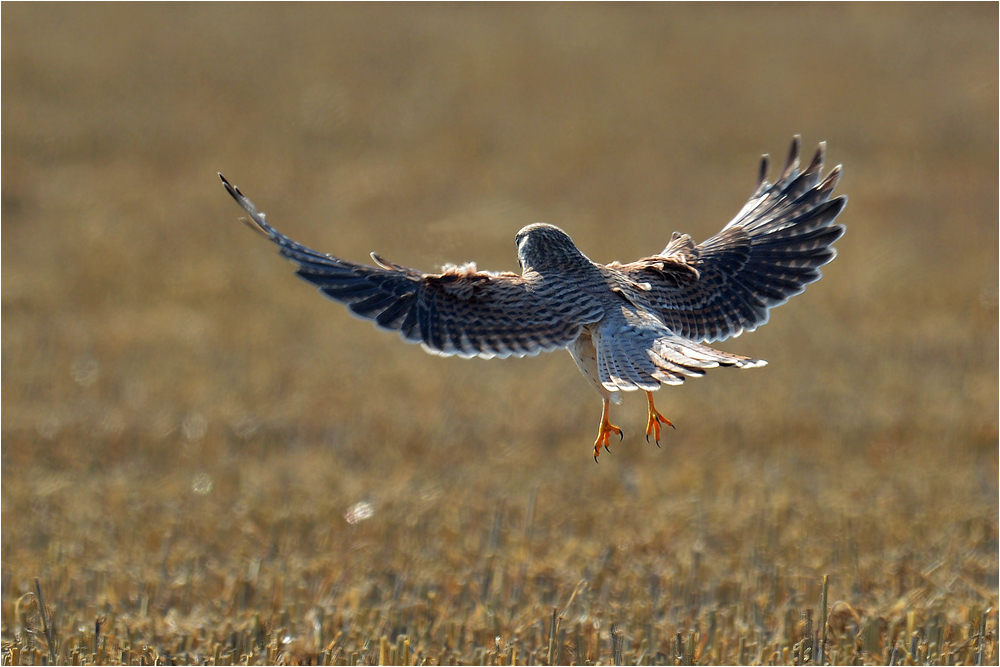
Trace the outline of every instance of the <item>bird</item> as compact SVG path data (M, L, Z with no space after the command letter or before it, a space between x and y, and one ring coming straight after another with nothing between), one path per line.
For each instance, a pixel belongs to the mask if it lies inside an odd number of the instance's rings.
M652 393L664 385L676 385L716 367L755 368L767 362L717 349L708 345L755 329L768 321L770 311L821 278L821 268L836 257L834 245L846 228L834 222L847 203L846 195L831 197L841 175L841 164L822 177L826 148L821 142L811 162L802 170L800 160L801 138L796 135L781 173L773 184L768 181L769 157L763 154L755 189L741 211L715 235L697 245L688 234L674 232L662 252L628 263L599 264L585 256L562 228L539 222L524 227L514 236L521 273L480 271L474 263L443 266L437 274L397 265L372 251L374 266L352 262L308 248L277 231L248 198L219 172L224 187L248 216L242 221L278 246L280 254L297 265L296 274L331 299L343 303L354 314L436 355L489 358L523 357L565 348L603 400L602 417L593 450L595 462L615 434L623 441L624 431L610 422L610 402L621 402L621 392L644 391L648 403L646 435L660 445L661 426L677 427L657 410Z

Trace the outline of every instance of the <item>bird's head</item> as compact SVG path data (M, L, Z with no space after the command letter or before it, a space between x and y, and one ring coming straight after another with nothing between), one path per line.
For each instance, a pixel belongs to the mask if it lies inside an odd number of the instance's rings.
M521 229L515 237L519 263L523 270L543 271L547 269L557 269L564 270L575 264L589 261L577 248L570 237L558 227L544 223L534 223Z

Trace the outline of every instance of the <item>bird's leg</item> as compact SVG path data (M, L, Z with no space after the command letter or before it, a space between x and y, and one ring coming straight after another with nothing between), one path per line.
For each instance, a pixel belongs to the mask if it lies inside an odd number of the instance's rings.
M659 448L660 432L660 423L665 424L676 429L673 423L661 415L656 409L654 405L652 393L650 391L646 391L648 402L648 418L646 432L646 440L649 441L649 436L653 433L655 442Z
M613 432L619 435L621 441L623 438L623 431L618 427L613 425L609 422L610 402L610 398L604 398L603 405L602 419L598 436L594 448L594 458L597 463L602 445L606 450L610 451L608 446L610 441L610 435Z

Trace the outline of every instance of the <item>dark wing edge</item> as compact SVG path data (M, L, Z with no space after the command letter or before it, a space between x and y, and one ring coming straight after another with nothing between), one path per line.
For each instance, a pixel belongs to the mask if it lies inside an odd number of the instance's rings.
M835 167L822 179L826 145L821 142L813 159L803 172L799 170L801 138L795 135L785 167L774 184L767 182L768 156L763 155L757 188L741 212L717 234L696 247L688 235L675 234L662 254L623 267L634 281L650 283L650 298L667 326L687 339L699 342L713 342L753 330L768 321L770 309L804 291L807 285L820 279L820 268L834 259L837 251L831 246L845 233L845 227L834 222L848 201L846 195L830 198L841 176L841 165ZM669 276L648 267L653 260L674 267ZM695 270L687 280L678 280L680 266Z
M584 324L598 320L604 313L598 304L583 294L558 304L524 278L512 273L500 274L476 271L474 265L447 268L442 274L427 274L391 263L372 252L376 267L346 261L303 246L270 226L262 212L220 173L220 178L226 190L250 217L243 222L278 245L281 255L298 265L296 275L317 287L324 296L345 304L354 315L372 321L381 329L398 332L403 341L421 344L428 352L445 356L497 358L528 356L565 347L578 337Z

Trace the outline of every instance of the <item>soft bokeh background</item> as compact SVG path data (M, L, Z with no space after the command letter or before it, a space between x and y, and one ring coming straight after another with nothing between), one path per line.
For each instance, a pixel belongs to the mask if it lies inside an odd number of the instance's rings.
M408 636L412 660L489 659L602 661L640 660L790 660L818 634L820 578L828 573L836 649L879 663L898 641L905 651L979 650L974 634L985 621L994 653L997 588L998 460L998 24L995 4L868 5L3 5L2 28L2 592L4 659L30 661L52 650L87 660L164 659L378 660L382 635L398 660ZM406 345L318 297L266 243L237 222L240 213L214 175L221 170L293 239L360 262L372 251L423 271L470 259L490 270L517 270L513 236L535 220L559 224L595 261L629 260L661 250L674 229L707 239L737 212L753 188L761 152L780 164L795 132L808 152L825 139L830 166L843 162L847 233L823 280L773 314L768 326L720 347L770 360L762 371L719 371L658 394L659 409L677 424L659 450L644 442L645 402L633 394L613 415L627 437L595 466L590 455L601 403L565 353L505 361L441 359ZM38 577L56 636L46 638L34 591ZM100 654L86 648L97 618L103 625ZM553 655L547 641L553 607L561 618Z

